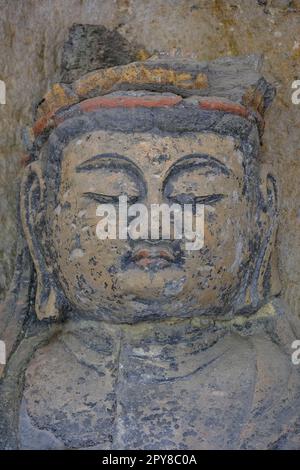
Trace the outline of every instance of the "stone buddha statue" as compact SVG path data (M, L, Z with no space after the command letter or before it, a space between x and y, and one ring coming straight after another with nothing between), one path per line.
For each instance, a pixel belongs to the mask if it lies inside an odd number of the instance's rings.
M300 448L300 369L291 362L291 343L299 336L296 319L291 318L281 302L275 252L278 206L276 180L261 158L264 113L274 97L274 90L260 74L260 58L248 56L236 58L222 58L209 63L164 57L91 71L69 84L55 84L38 107L30 153L22 179L20 193L20 222L22 227L13 287L0 314L0 337L6 342L8 359L0 384L0 440L2 449L287 449ZM145 204L204 204L204 246L198 250L186 250L182 239L98 239L95 232L99 218L96 214L99 203L115 204L120 195L126 195L129 202Z

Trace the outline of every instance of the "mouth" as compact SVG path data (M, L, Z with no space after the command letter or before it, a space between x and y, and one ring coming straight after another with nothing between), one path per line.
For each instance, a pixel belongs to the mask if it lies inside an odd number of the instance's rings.
M121 262L121 268L124 272L129 269L143 269L141 270L156 272L164 268L181 269L185 259L180 245L177 241L170 243L160 240L156 242L135 242L131 244L131 249L126 252L122 257Z
M131 260L137 267L144 268L150 268L148 269L154 268L159 269L167 267L174 263L175 259L174 255L166 248L153 247L149 248L140 248L133 251L132 255Z

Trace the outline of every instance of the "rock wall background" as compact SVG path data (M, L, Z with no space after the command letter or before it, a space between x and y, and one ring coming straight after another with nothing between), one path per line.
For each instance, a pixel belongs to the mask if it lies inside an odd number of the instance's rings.
M0 299L4 299L13 272L16 238L18 227L16 220L17 181L22 165L21 129L32 122L32 104L38 102L50 83L58 79L61 49L72 23L101 24L122 34L127 40L152 53L159 51L174 52L178 50L200 60L210 60L222 55L235 55L261 52L265 55L264 75L277 86L278 93L275 103L267 114L265 140L265 160L271 162L279 185L280 203L280 224L278 240L279 263L284 296L295 315L300 315L300 107L291 103L291 83L296 79L300 79L300 0L40 0L0 0L0 79L5 81L7 89L7 105L0 105Z

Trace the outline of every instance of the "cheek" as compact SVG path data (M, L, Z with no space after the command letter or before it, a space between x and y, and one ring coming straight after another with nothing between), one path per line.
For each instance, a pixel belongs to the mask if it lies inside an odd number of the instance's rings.
M229 259L235 256L235 248L238 243L246 246L249 235L249 208L245 201L237 203L231 200L226 200L228 201L220 203L216 206L211 208L207 207L205 211L204 233L205 241L205 245L212 255L218 257L221 255Z
M213 207L205 207L204 234L204 246L201 250L189 253L187 257L186 268L192 278L197 279L197 283L200 288L208 288L217 289L232 285L239 281L238 274L241 267L248 259L250 255L249 248L249 219L247 206L245 202L234 203L229 201L223 202Z
M121 267L122 259L128 248L127 243L122 240L99 240L96 235L96 225L99 219L95 216L96 208L91 205L85 208L79 207L75 204L65 204L57 214L55 214L53 225L54 229L53 246L57 262L58 274L60 281L68 292L77 300L78 292L80 292L81 301L85 296L88 298L109 297L114 295L116 287L115 274Z

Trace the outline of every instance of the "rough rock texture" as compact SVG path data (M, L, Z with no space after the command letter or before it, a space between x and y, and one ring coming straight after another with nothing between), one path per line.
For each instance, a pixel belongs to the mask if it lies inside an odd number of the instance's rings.
M83 25L76 24L70 30L70 35L64 46L61 63L62 69L61 80L65 83L71 82L79 77L83 74L98 69L126 64L134 61L142 57L143 51L133 46L117 31L110 31L105 26Z
M0 105L1 132L0 137L0 219L1 223L0 240L0 290L2 299L10 283L14 265L16 233L16 199L17 177L22 161L21 130L23 126L32 124L32 102L42 96L49 85L58 79L61 59L60 52L70 26L74 23L102 24L109 29L118 31L130 42L145 48L151 53L158 51L174 52L178 49L200 60L213 59L221 55L233 55L259 52L265 55L265 76L277 86L278 94L274 105L268 114L265 138L265 159L272 163L279 186L281 210L278 245L283 294L295 314L299 314L300 297L299 290L300 271L299 206L299 179L300 173L299 152L300 107L291 103L291 82L300 76L300 44L298 36L300 25L300 0L268 0L260 1L234 0L230 2L223 0L93 0L38 1L30 0L0 0L1 13L0 26L0 78L7 84L7 105Z
M31 341L38 328L34 325L19 345L18 358L10 363L6 382L0 384L1 401L0 448L43 449L188 449L299 449L299 416L295 412L299 407L299 373L286 354L293 336L287 317L281 315L280 305L276 302L265 306L249 322L240 317L229 323L202 324L196 321L163 322L159 324L113 325L90 321L67 321L62 329L50 330L46 325L40 326L39 344ZM20 411L9 405L12 391L21 397L19 374L29 353L32 357L27 368ZM19 418L19 423L13 431L13 425Z
M261 77L246 72L249 58L203 62L162 59L159 63L148 61L95 72L90 65L95 41L97 67L106 64L106 45L100 41L108 35L121 56L112 57L112 64L127 63L141 39L119 25L107 24L111 29L88 27L73 28L63 58L57 53L57 63L63 62L67 81L78 76L79 70L93 70L88 76L69 85L55 86L42 102L38 98L41 90L33 87L23 95L25 100L32 94L40 102L33 133L36 138L21 186L20 213L27 247L19 243L14 284L5 306L0 305L0 339L5 339L9 356L7 367L0 369L0 449L116 448L188 448L270 448L274 449L299 448L300 370L290 362L291 342L299 336L295 312L292 317L280 300L272 297L278 293L277 273L273 250L277 225L276 172L282 199L290 169L281 175L279 169L288 163L282 147L283 130L277 143L279 152L272 160L270 152L277 138L275 122L270 121L265 160L271 164L271 173L258 157L264 112L274 97L273 88ZM95 240L96 206L99 202L115 202L121 192L132 201L176 201L180 204L199 200L206 204L206 249L183 253L182 240ZM193 4L171 1L160 4L182 13L202 10L214 17L230 9L234 17L234 5L216 1ZM269 1L256 4L266 17L279 8L288 15L297 3ZM285 296L289 299L289 268L281 262ZM11 125L16 129L15 108L10 108L15 98L10 98L7 110L11 109ZM50 66L51 82L60 78L58 68ZM209 54L200 48L191 54L207 60ZM18 124L29 121L29 112L23 108ZM90 49L85 58L76 33ZM231 42L222 54L239 53ZM274 71L267 62L266 74L274 81ZM228 64L235 64L234 71L227 81ZM55 127L47 142L43 140L51 127ZM117 28L129 39L128 43L118 35ZM281 224L285 223L285 213L281 205ZM282 257L284 240L281 233L280 248ZM19 147L19 135L15 141L15 152ZM158 12L160 3L152 3Z

